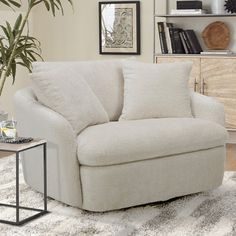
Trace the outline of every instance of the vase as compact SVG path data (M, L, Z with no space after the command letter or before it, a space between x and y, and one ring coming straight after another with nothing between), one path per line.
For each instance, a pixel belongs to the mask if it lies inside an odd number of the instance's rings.
M213 0L211 4L211 8L212 14L224 14L226 13L225 8L225 0Z

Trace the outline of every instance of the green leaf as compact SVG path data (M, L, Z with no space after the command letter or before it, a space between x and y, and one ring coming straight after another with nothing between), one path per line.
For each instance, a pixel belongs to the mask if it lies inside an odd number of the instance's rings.
M50 11L50 7L49 3L45 0L43 1L45 6L48 11Z
M21 7L21 4L16 1L12 0L8 0L11 4L18 8Z
M22 14L20 14L17 19L14 26L14 31L18 31L22 21Z
M0 3L4 4L4 5L9 7L13 9L12 6L14 6L18 8L22 7L21 6L21 3L18 2L14 0L0 0Z
M6 65L6 57L5 50L6 52L4 45L2 41L2 38L0 41L0 45L1 59L3 65Z
M9 35L9 45L12 44L13 44L14 40L15 37L14 37L11 26L9 22L6 22L7 30L7 31Z
M58 4L58 9L60 9L62 13L63 16L64 14L64 12L63 7L61 3L61 0L55 0Z
M11 7L11 5L5 0L0 0L0 4L1 3L9 7Z
M11 72L13 81L12 82L12 86L15 82L16 72L16 64L15 60L13 60L11 66Z
M2 29L6 37L10 40L10 36L8 32L7 28L2 25L0 25L0 26Z
M55 8L54 1L53 0L49 0L49 1L53 15L54 17L55 15Z

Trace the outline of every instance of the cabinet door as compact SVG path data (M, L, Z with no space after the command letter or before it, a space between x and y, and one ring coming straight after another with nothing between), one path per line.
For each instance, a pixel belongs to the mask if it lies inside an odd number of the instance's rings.
M224 104L225 108L226 123L226 127L232 129L236 128L236 58L207 58L205 59L201 59L201 70L202 82L205 82L204 88L202 91L205 95L213 97L217 99Z
M171 57L166 56L156 57L156 63L167 63L178 62L191 61L193 62L193 66L190 77L189 84L190 89L194 90L195 91L200 92L201 83L200 78L200 58L186 57L188 58L179 57L175 57L171 56Z

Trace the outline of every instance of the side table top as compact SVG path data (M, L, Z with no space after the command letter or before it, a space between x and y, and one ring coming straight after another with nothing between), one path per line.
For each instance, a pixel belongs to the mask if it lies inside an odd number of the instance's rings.
M36 146L41 145L47 142L46 140L42 139L37 139L37 138L32 141L28 143L17 144L3 143L0 142L0 151L16 152L23 151L27 149L32 148Z

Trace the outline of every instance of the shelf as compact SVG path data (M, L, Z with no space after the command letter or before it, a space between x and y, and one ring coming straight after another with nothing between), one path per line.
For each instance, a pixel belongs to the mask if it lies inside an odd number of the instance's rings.
M206 55L202 54L165 54L157 53L156 52L155 57L187 57L185 58L192 57L197 57L201 58L210 57L215 57L230 58L235 58L236 56L236 54L225 55L217 54L210 54Z
M236 14L203 14L195 15L191 14L179 15L168 14L164 15L165 14L161 15L157 14L153 16L157 17L161 17L174 18L192 17L236 17Z

